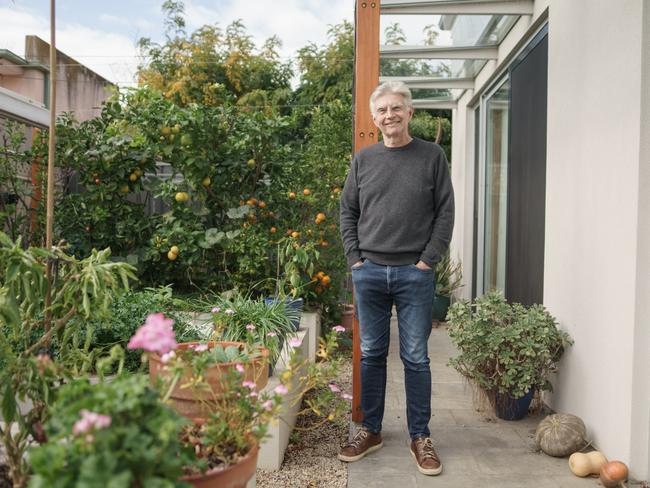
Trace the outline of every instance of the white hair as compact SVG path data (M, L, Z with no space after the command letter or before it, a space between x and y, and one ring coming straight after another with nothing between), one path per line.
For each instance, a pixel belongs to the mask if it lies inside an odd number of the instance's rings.
M373 115L375 114L375 104L377 99L382 96L388 94L396 94L402 96L407 107L413 108L413 104L411 91L405 83L401 81L390 81L381 84L374 90L370 97L370 110Z

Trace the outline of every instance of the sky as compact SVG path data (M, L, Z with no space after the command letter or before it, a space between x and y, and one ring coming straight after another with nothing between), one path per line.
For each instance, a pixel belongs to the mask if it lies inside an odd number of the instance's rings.
M161 6L164 0L58 0L56 15L56 40L58 49L87 66L110 81L122 86L133 85L138 62L136 43L139 38L146 37L157 43L165 40ZM234 20L241 19L258 46L269 37L277 35L283 43L280 53L284 59L295 58L296 51L311 42L320 46L327 43L328 28L345 20L354 22L354 0L185 0L187 31L191 32L202 25L215 23L224 28ZM20 56L24 56L24 39L26 35L37 35L49 43L50 37L49 26L50 2L46 0L0 0L0 48L8 49ZM409 43L419 43L423 26L431 22L424 18L417 21L411 16L399 19L413 39L408 39ZM382 17L382 25L392 20Z

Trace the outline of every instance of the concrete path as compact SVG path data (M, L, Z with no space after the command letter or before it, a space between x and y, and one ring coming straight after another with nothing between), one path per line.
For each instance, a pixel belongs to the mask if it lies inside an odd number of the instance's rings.
M598 480L578 478L569 471L567 459L553 458L535 450L533 438L535 428L543 416L528 417L520 421L503 421L486 412L480 413L473 408L471 387L451 368L446 366L447 360L456 353L444 326L434 327L429 343L432 375L432 416L430 427L435 446L443 464L443 474L431 477L420 474L408 449L409 436L406 426L403 368L400 360L396 321L393 317L388 368L386 407L383 426L384 447L357 462L348 464L348 488L519 488L524 487L547 488L571 488L602 487Z

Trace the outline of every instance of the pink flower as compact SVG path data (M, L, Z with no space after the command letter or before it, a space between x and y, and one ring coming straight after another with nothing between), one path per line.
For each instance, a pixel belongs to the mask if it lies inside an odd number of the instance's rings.
M144 324L137 330L135 334L130 340L127 346L128 349L143 349L150 352L155 352L162 355L172 350L177 348L177 345L172 327L174 320L165 318L162 313L155 313L148 316Z
M203 352L208 350L208 345L206 344L199 344L190 346L188 346L196 352Z
M342 399L350 401L352 400L352 396L347 393L342 393L341 396Z
M294 348L300 347L302 343L301 339L297 337L295 337L289 340L289 345Z
M235 311L229 308L227 309L226 309L224 313L228 315L232 315L236 312Z
M328 385L331 391L335 393L336 393L340 392L340 388L335 384L332 383Z
M270 399L262 403L262 407L266 410L268 411L272 410L272 409L274 405L273 400L270 400Z
M280 395L284 395L288 393L288 390L286 386L281 384L274 389L274 392Z
M343 326L339 325L336 325L338 326L333 327L333 330L338 333L346 332L344 331L346 330Z
M220 307L213 307L211 311L213 313L217 313L221 311Z
M85 434L92 430L97 430L108 427L111 423L111 417L107 415L104 415L89 411L85 409L80 410L81 417L74 425L72 431L74 435Z
M256 384L255 382L249 381L245 381L241 384L245 387L246 387L250 389L255 389L257 385Z
M169 351L161 356L161 362L164 364L168 363L170 361L176 357L176 355L174 351Z
M240 373L243 373L245 370L244 366L240 363L237 363L235 366L236 371Z
M254 328L256 328L254 324L250 323L246 325L246 329L251 331L256 329Z
M277 333L273 332L269 332L265 335L268 337L273 337L277 336Z
M251 391L249 394L249 397L257 397L258 395L259 394L255 391Z

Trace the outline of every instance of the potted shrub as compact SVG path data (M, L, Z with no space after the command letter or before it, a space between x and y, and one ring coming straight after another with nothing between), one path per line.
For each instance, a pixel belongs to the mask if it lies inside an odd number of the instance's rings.
M63 488L81 486L139 486L184 487L189 485L179 479L183 474L183 467L195 463L195 457L191 446L181 443L181 428L187 421L161 402L159 392L151 387L144 375L120 375L112 381L92 384L86 379L76 379L62 387L52 409L52 416L46 427L49 442L30 451L29 458L34 472L29 486L33 488Z
M322 280L314 277L314 265L318 260L320 253L315 248L312 242L302 245L298 239L292 236L281 238L277 244L277 263L275 285L275 293L273 297L266 297L264 302L270 305L277 302L283 302L288 312L294 311L291 318L296 331L299 327L300 318L304 303L303 297L298 296L305 287Z
M447 315L448 310L453 292L457 289L461 287L462 275L461 263L451 259L448 253L436 264L435 271L435 276L436 282L433 306L433 319L440 321L444 321Z
M451 306L447 316L449 327L448 332L453 342L459 350L459 355L450 359L450 365L485 392L501 418L514 419L524 417L529 405L522 404L517 412L511 401L524 398L529 404L534 392L551 391L550 375L557 370L557 364L565 348L573 343L568 334L558 329L554 317L541 305L526 306L508 303L500 292L491 292L477 299L474 304L462 301Z

